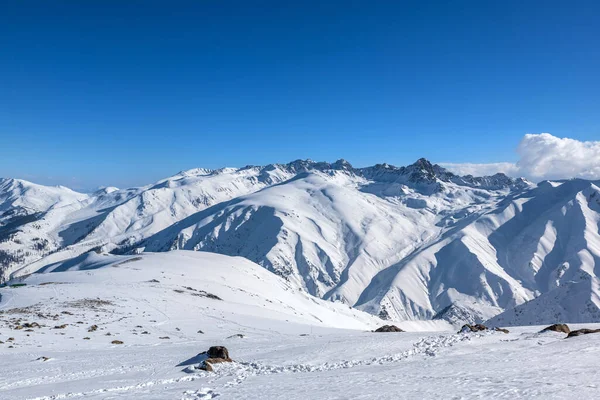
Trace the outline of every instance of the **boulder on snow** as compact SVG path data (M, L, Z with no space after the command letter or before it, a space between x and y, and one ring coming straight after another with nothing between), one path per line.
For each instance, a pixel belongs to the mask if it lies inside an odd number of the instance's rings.
M495 331L502 332L506 334L510 333L508 329L496 327L497 328L494 328Z
M568 336L566 337L573 337L587 334L596 333L600 333L600 329L591 329L583 328L585 329L581 329L569 332Z
M213 346L205 353L208 358L204 360L201 364L199 368L206 371L210 372L214 371L212 365L214 364L226 362L232 362L233 360L229 358L229 354L227 348L223 346Z
M206 353L208 357L208 358L215 359L221 359L230 360L228 350L226 347L222 346L213 346L209 348L209 349Z
M373 332L404 332L403 330L398 327L394 325L385 325L383 326L378 328Z
M460 330L458 333L473 332L477 332L487 330L489 329L484 325L482 324L477 324L473 325L469 324L465 324Z
M552 325L547 327L542 330L541 332L551 331L564 333L568 334L571 332L570 329L567 324L554 324Z

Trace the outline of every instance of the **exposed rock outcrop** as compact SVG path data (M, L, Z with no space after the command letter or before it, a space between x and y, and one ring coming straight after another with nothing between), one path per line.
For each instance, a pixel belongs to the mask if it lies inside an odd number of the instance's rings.
M600 333L600 329L590 329L585 328L581 329L573 331L570 332L567 337L572 337L595 333Z
M385 325L383 326L378 328L373 332L404 332L404 330L403 330L398 327L394 325Z
M472 332L476 332L488 330L488 329L489 328L482 324L473 324L475 325L468 324L463 325L463 326L458 333Z
M545 332L550 331L559 332L568 334L571 332L570 329L567 324L553 324L543 329L541 332Z

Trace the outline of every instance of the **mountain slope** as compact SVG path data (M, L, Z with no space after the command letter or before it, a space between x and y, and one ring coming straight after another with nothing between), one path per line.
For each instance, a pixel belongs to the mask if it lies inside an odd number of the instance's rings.
M584 276L597 277L600 270L600 248L598 187L591 182L575 180L557 184L545 183L521 193L508 196L493 209L479 215L457 230L451 230L433 245L418 250L415 254L396 265L383 270L374 281L378 284L360 300L371 311L380 304L388 305L386 312L395 317L422 315L429 317L434 310L443 315L447 311L456 314L470 314L472 318L463 316L462 320L480 321L492 317L500 310L509 309L553 288ZM587 297L598 295L594 288ZM452 320L453 316L448 314L445 319ZM402 297L400 302L393 300Z
M175 252L129 256L101 255L91 252L73 259L50 265L20 281L28 286L16 289L6 289L2 291L2 304L10 304L11 308L43 307L48 309L53 302L77 304L87 299L99 299L105 302L113 303L115 307L136 304L138 315L151 314L144 319L158 318L179 321L182 327L189 323L198 324L201 318L208 320L217 315L228 314L228 323L240 322L250 317L268 320L272 319L276 323L287 322L317 326L368 330L378 326L382 321L375 317L342 304L323 301L295 288L287 282L244 258L201 252ZM192 309L196 310L193 317L186 316Z
M519 326L560 323L566 321L573 323L583 323L593 321L600 321L600 286L598 278L582 273L578 281L571 281L549 291L530 301L508 310L490 319L487 323L492 326Z
M214 170L197 169L183 172L145 187L120 190L113 188L102 189L90 195L78 194L65 188L49 188L23 181L13 184L4 184L0 193L0 271L4 278L19 269L28 266L21 274L31 273L48 263L70 258L96 248L110 251L116 246L138 241L204 208L290 178L292 174L275 166L263 167L254 167ZM71 202L64 199L71 195Z
M537 186L499 174L491 177L459 177L423 159L400 169L386 164L356 169L343 160L331 164L300 160L289 164L213 171L191 170L143 188L95 193L72 205L47 211L43 219L18 226L11 240L0 245L27 251L30 255L7 268L16 276L30 273L46 266L93 250L118 254L136 254L144 251L199 250L244 257L287 279L291 284L325 300L337 300L394 320L445 319L454 323L483 321L583 276L598 277L600 270L600 196L597 183L581 180L542 183ZM36 234L49 243L43 249L36 248ZM588 298L595 296L597 290L590 286Z

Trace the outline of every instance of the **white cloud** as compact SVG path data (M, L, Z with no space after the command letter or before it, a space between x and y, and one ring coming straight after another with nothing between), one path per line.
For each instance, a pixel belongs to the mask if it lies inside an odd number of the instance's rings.
M517 151L520 156L517 166L522 174L538 180L547 179L560 179L577 177L587 179L600 179L600 141L592 142L584 142L567 138L559 138L546 133L540 134L527 134L520 143Z
M600 141L591 141L585 142L567 138L559 138L547 133L539 134L526 134L516 149L520 159L516 164L510 163L470 164L441 163L440 165L458 174L490 175L500 171L514 177L522 176L533 181L539 181L549 179L557 179L580 178L594 180L600 179Z

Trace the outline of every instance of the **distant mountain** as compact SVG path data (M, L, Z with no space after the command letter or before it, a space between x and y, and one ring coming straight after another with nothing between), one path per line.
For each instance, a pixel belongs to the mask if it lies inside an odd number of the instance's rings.
M600 321L600 283L598 278L582 271L580 276L576 277L577 280L568 281L530 301L508 310L490 319L487 323L492 326L518 326L537 325L560 321L567 321L571 323L583 323L595 321Z
M600 205L599 182L576 180L536 184L498 174L486 177L458 176L424 159L402 168L384 164L356 169L343 159L333 163L300 160L289 163L216 170L197 169L183 172L146 187L121 190L107 189L85 196L63 188L48 188L21 181L0 181L0 260L5 277L22 275L93 250L100 253L131 254L145 251L160 252L178 249L207 251L248 258L309 293L328 300L338 300L389 319L444 319L454 323L483 321L571 283L600 276ZM583 285L584 296L594 303L598 297L597 285ZM596 320L594 312L580 318Z

